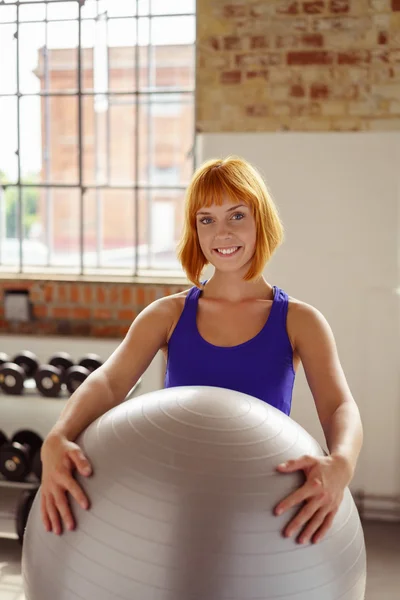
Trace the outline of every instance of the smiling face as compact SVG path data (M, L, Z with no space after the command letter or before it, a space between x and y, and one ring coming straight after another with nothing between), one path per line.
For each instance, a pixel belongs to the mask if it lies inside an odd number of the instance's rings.
M265 266L283 239L283 229L278 212L261 175L253 166L239 157L231 156L224 159L210 159L196 170L186 191L185 198L183 232L177 248L177 256L189 280L200 288L203 269L208 263L212 263L219 272L236 273L245 281L256 281L262 276Z
M221 205L212 204L208 207L200 209L196 214L196 226L200 247L206 259L219 271L230 272L247 267L255 252L256 240L256 224L250 207L242 202L232 202L228 197L224 197Z

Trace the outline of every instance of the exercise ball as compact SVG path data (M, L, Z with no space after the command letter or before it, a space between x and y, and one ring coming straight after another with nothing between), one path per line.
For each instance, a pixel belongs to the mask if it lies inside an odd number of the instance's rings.
M77 523L77 530L57 536L46 532L41 521L38 493L28 520L23 547L22 568L26 600L360 600L364 599L366 562L363 532L355 505L348 488L330 531L320 543L302 545L282 535L284 527L297 511L298 507L278 517L272 512L276 504L304 482L304 473L283 474L276 471L277 464L305 454L319 456L325 454L317 442L297 423L278 410L246 394L213 387L176 387L149 393L130 400L114 408L90 425L77 440L93 465L93 474L89 479L77 477L91 500L91 510L84 511L71 499L71 504Z

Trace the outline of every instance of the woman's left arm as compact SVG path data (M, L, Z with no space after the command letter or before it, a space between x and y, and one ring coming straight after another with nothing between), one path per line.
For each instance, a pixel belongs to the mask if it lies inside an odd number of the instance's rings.
M288 313L288 331L295 349L303 365L306 377L315 402L318 415L329 451L329 457L316 457L304 456L277 467L280 472L285 473L303 470L306 476L306 481L303 486L279 503L275 511L279 515L298 504L306 503L285 529L285 535L294 535L301 531L298 542L320 541L329 529L342 500L345 488L352 480L363 441L363 430L359 410L350 390L340 362L335 340L331 328L321 313L311 306L300 303L294 303Z

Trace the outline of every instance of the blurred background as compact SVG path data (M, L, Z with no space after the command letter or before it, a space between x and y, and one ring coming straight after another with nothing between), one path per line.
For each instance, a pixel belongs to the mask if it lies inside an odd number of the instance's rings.
M205 159L240 154L261 171L285 225L285 242L267 266L264 276L293 296L318 307L332 325L343 367L363 418L365 441L351 489L364 522L370 556L368 600L398 600L400 583L395 565L400 559L399 527L400 515L400 325L399 310L400 240L400 0L196 0L3 0L0 9L0 350L12 355L29 348L44 362L56 349L69 352L74 359L96 350L104 361L125 334L136 315L155 299L190 287L176 258L176 245L182 232L184 192L195 168ZM33 397L43 416L41 436L64 404L31 396L10 404L0 397L0 427L9 436L27 426ZM18 546L9 538L0 556L0 600L22 599ZM298 371L291 415L324 445L323 436L303 370ZM162 387L165 364L158 354L143 379L138 394ZM10 538L14 537L13 507L0 509L0 524Z

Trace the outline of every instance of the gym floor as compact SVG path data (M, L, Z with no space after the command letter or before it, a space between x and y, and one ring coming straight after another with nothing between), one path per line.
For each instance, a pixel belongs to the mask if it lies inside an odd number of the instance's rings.
M400 523L395 524L369 521L364 523L364 530L367 549L368 565L368 575L366 600L399 600L400 592L400 575L399 571L400 559ZM17 541L9 539L0 539L0 600L24 600L20 570L21 548Z

